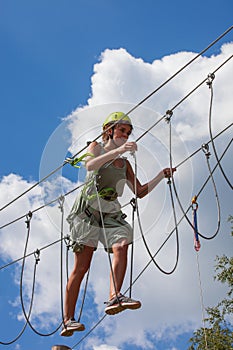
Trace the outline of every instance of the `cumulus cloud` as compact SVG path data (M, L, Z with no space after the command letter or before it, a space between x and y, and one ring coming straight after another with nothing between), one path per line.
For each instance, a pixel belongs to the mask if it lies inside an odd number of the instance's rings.
M156 342L164 337L172 339L201 325L202 313L200 302L200 292L196 256L193 246L193 233L188 223L184 219L179 226L179 262L176 271L171 275L162 274L154 265L145 249L136 219L134 270L133 296L142 300L142 309L135 311L126 311L116 317L107 317L98 329L101 334L89 337L88 341L93 350L118 350L126 343L134 344L142 348L154 349ZM51 170L47 165L54 167L62 163L67 154L73 154L85 147L86 143L101 133L101 124L106 116L114 110L128 111L197 54L190 52L180 52L149 63L130 55L125 49L111 50L107 49L102 53L99 62L95 64L92 79L92 94L84 107L76 109L54 133L45 148L41 163L41 177ZM169 125L162 121L141 139L140 136L211 72L231 55L233 43L223 44L219 54L208 57L201 57L194 63L131 114L134 125L133 139L138 140L137 165L138 176L143 183L157 174L159 170L169 164ZM208 114L210 98L209 88L205 84L175 110L172 119L172 165L177 165L209 139L208 128ZM221 205L221 226L219 234L213 241L201 241L202 246L199 255L203 293L205 306L213 305L225 294L225 288L213 281L215 255L231 255L231 239L226 221L232 207L232 199L229 187L218 170L214 173ZM168 186L164 180L149 196L139 202L140 216L145 236L152 253L155 254L173 229L174 223ZM58 309L60 298L58 288L50 288L51 284L59 287L60 273L59 259L60 249L59 244L42 252L37 279L36 301L33 313L44 327L47 320L52 324L55 313L57 322L61 315ZM2 224L35 208L54 197L62 194L78 185L84 178L84 170L80 169L78 173L73 168L68 171L62 169L58 177L39 186L3 211ZM197 194L209 174L204 153L200 152L179 167L175 176L175 181L181 203L186 210L193 195ZM232 80L232 62L230 61L216 73L214 82L213 129L215 134L231 123L232 117L232 98L230 91ZM84 315L90 328L104 312L104 302L108 296L108 285L107 278L109 271L107 257L103 249L99 249L94 255L91 271L89 297L95 300L92 309L94 315ZM59 239L60 233L61 212L56 204L34 214L28 251L32 251ZM26 233L25 223L21 221L5 228L1 232L1 257L5 262L20 257L24 248ZM211 236L215 231L217 223L217 214L213 187L210 181L199 197L198 219L201 233ZM18 175L10 174L1 179L1 206L33 184L26 181ZM156 257L157 263L167 271L172 269L176 260L176 241L174 233ZM33 256L25 271L25 293L29 298L31 288L33 261ZM216 142L219 153L223 152L231 137L230 131L226 131ZM232 180L232 151L229 150L223 160L224 170ZM65 199L65 215L69 211L76 194L75 192ZM123 205L131 199L130 191L126 191L126 195L121 200ZM179 219L183 214L175 199L176 214ZM127 290L129 285L129 270L125 279L123 290ZM131 221L131 207L126 205L125 210ZM51 166L50 158L56 152L57 158ZM131 155L127 155L130 162L135 166L135 161ZM213 168L216 162L211 155L210 163ZM57 150L57 140L61 140L61 134L63 138ZM69 233L66 222L64 232ZM49 279L50 286L45 283Z

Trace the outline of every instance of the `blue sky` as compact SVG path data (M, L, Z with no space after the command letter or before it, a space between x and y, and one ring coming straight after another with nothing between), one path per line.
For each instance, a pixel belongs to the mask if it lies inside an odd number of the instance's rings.
M106 64L119 55L119 67L125 68L120 58L141 64L138 60L151 65L155 61L163 62L165 56L173 61L173 54L180 52L198 53L232 25L232 17L233 5L231 0L215 1L172 1L168 2L148 0L143 1L85 0L59 0L23 1L1 0L0 5L0 89L1 139L0 178L7 177L11 174L19 175L23 180L11 179L13 189L19 193L34 181L38 180L42 154L52 134L57 132L63 118L76 113L78 107L89 105L93 108L95 103L137 103L146 96L148 83L137 77L145 89L138 85L138 91L133 95L134 84L132 75L126 70L126 76L132 89L121 102L121 96L112 91L115 100L108 97L98 91L97 84L106 84L107 80L101 81L108 74L101 71L101 63ZM130 337L124 336L121 343L117 343L117 333L111 344L106 342L107 327L119 327L111 323L95 333L89 344L86 340L77 348L98 350L125 350L150 348L152 342L156 350L183 350L187 348L186 343L191 335L190 328L171 337L172 327L168 328L169 337L162 336L165 327L161 327L161 340L159 336L159 328L144 330L144 338L148 341L148 345L137 344L130 345ZM13 267L1 270L1 311L2 323L7 324L1 330L0 341L7 341L13 338L23 324L15 319L19 309L14 313L14 308L9 302L13 303L18 294L17 283L14 282L15 271ZM33 343L33 350L49 349L56 344L65 344L71 347L79 341L80 335L69 341L61 339L58 333L52 337L40 337L28 329L16 343L7 347L13 350L28 350ZM90 299L92 295L90 291L86 321L89 329L98 318L100 311L96 303L92 309ZM232 31L205 54L208 58L219 53L223 44L233 41ZM5 246L0 256L1 266L12 259L13 255L7 256ZM158 83L148 79L149 92L156 88ZM8 244L15 244L17 229L11 229L12 238ZM126 324L133 321L124 316L119 316L119 322ZM172 91L171 100L175 101L178 85ZM86 124L79 119L80 130L85 130ZM75 129L72 138L73 142L79 131ZM138 262L139 271L145 260ZM100 299L97 290L95 301ZM169 90L166 99L169 106ZM2 205L9 200L5 196ZM93 347L95 336L97 349ZM60 288L53 284L50 289ZM161 109L156 111L163 113L163 103ZM3 216L3 224L8 216ZM233 199L228 196L226 202ZM23 227L19 227L19 232L23 231ZM216 249L212 249L214 258ZM48 331L52 328L48 322ZM119 51L122 47L126 53ZM226 162L226 170L230 172ZM51 152L51 158L56 156ZM14 212L18 214L18 207ZM93 316L89 316L93 309ZM114 74L114 64L112 68Z

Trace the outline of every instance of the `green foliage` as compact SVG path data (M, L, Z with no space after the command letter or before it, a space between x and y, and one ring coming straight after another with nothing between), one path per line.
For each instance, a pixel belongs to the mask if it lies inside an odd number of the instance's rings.
M232 315L233 309L233 301L232 297L233 289L233 257L228 257L224 255L221 257L216 256L216 261L217 263L215 267L216 275L214 279L222 283L227 284L229 290L226 297L214 307L210 307L206 309L208 316L205 320L205 324L209 327L201 328L194 332L194 336L188 341L192 344L190 345L189 350L233 350L233 329L232 325L229 320L229 316ZM230 216L229 220L233 225L233 216ZM231 227L231 234L233 237L233 227Z

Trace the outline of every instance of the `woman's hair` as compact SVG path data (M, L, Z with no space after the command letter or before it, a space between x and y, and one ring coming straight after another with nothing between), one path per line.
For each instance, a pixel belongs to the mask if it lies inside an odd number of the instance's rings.
M115 124L113 123L109 123L105 125L104 124L103 129L102 140L104 144L110 139L108 138L112 138L111 137L108 132L110 130L112 130L112 135L114 131L114 129L117 124L116 124L111 127L112 124ZM131 130L133 129L132 125L129 126L131 126ZM106 129L106 133L105 131Z

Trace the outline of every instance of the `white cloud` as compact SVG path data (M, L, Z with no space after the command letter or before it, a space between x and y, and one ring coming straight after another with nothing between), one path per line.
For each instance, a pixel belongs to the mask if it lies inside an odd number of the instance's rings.
M199 282L197 271L196 254L193 248L193 232L184 219L179 228L180 247L179 264L174 274L167 276L158 271L152 262L133 286L133 296L142 300L142 309L135 311L127 311L115 317L107 317L99 328L104 335L99 337L98 342L93 345L91 335L88 340L92 345L94 350L119 350L123 343L131 343L147 349L153 349L157 339L174 337L201 325L201 312ZM143 98L197 54L188 52L180 52L149 63L133 57L124 49L106 50L101 55L100 62L95 65L92 80L92 95L88 101L88 105L73 112L59 129L58 134L71 133L70 151L74 154L87 142L101 132L100 126L106 115L114 110L128 111ZM224 44L219 55L200 58L186 70L163 88L142 106L133 112L131 116L135 126L133 137L135 140L148 128L230 55L232 51L233 43ZM175 111L172 120L172 144L173 164L178 164L203 143L209 140L208 127L209 89L204 85ZM213 281L215 255L230 254L232 244L226 220L232 209L232 197L228 186L218 170L215 175L222 210L220 234L211 241L201 240L202 246L199 255L203 293L205 306L213 305L225 294L225 288ZM57 305L60 305L59 286L60 281L59 244L41 253L41 260L38 266L36 302L33 312L44 327L48 319L51 323L61 317ZM167 237L173 226L173 219L168 187L165 183L161 183L149 196L139 202L142 223L150 249L154 254ZM163 167L169 164L168 125L163 121L138 142L139 146L137 157L139 178L143 182L152 177ZM69 173L60 171L58 187L56 179L39 186L2 212L2 224L41 205L46 195L46 200L77 185L77 179L67 180L73 177L76 170L70 168ZM214 84L213 124L214 135L231 122L233 105L230 91L232 82L232 63L231 61L216 73ZM189 206L192 196L197 193L208 175L208 171L204 154L200 152L179 168L175 177L180 198L185 209ZM32 251L59 239L61 214L57 204L33 215L29 247L28 251ZM96 316L88 315L93 323L104 310L103 302L108 296L108 279L109 269L106 253L101 249L95 253L91 269L90 286L90 294L95 302L93 309ZM22 221L1 230L1 257L6 261L22 256L26 234L26 224ZM212 235L217 225L215 199L212 187L208 184L198 200L199 204L198 215L199 229L206 236ZM3 205L33 184L26 181L17 175L11 174L2 179L0 186L1 196L0 200ZM176 255L176 244L174 234L155 259L164 269L169 270L174 266ZM138 275L150 260L137 228L136 232L134 278ZM49 164L48 157L56 151L56 130L53 138L47 145L43 156L41 176L48 170L44 165ZM33 256L25 269L25 291L30 297L33 265ZM219 153L223 151L231 137L230 132L225 132L216 142ZM231 155L229 150L223 161L224 168L228 176L232 179ZM68 149L66 137L54 165L62 164ZM65 213L67 214L74 199L75 193L65 198ZM123 289L128 289L129 277L128 270ZM131 197L127 190L127 196L121 202L126 203ZM130 222L131 209L127 206L126 210ZM178 219L182 214L176 202ZM212 150L211 167L215 164ZM104 336L108 340L109 345L105 345ZM65 222L65 234L69 230Z
M93 350L120 350L118 347L106 345L104 344L103 344L99 346L93 346Z

